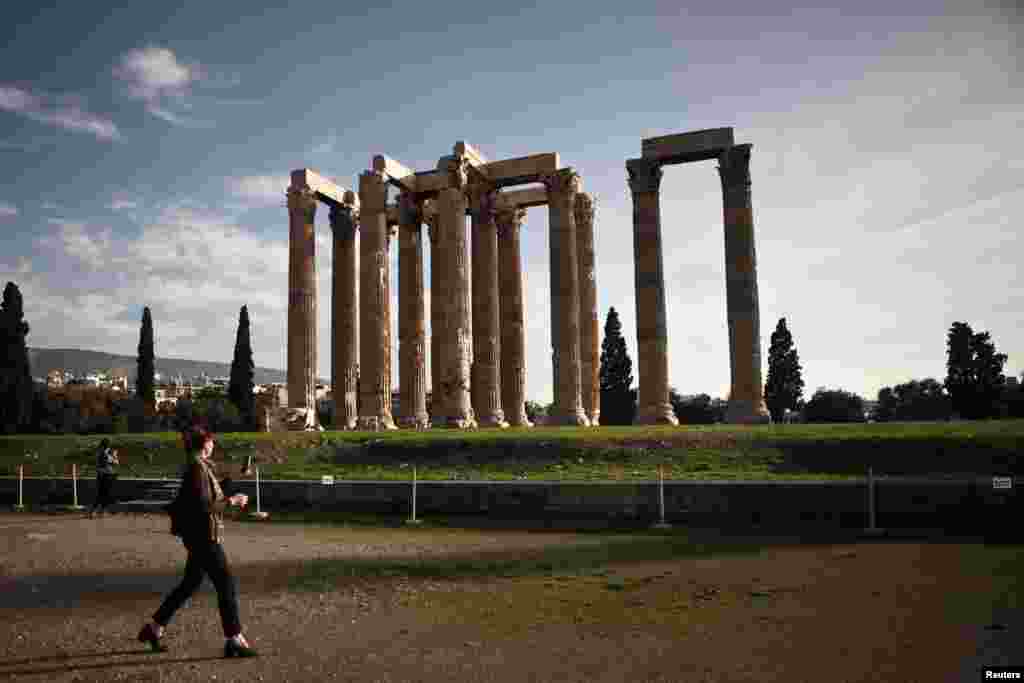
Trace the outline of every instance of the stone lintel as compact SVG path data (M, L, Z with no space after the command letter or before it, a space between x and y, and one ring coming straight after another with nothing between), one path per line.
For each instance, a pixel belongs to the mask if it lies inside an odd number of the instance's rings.
M384 174L388 181L408 191L416 192L416 180L414 172L399 162L384 155L375 155L372 161L372 167L374 171Z
M544 206L548 204L547 190L542 187L533 187L515 190L505 191L498 193L498 208L503 209L526 208L538 206Z
M665 164L682 163L719 158L722 151L734 145L733 129L729 127L702 130L642 139L642 158Z
M447 188L449 181L446 171L431 170L433 171L419 172L414 175L415 191L419 194L436 192Z
M486 163L485 170L487 178L498 186L514 185L535 182L539 182L543 176L556 172L559 167L559 153L544 153L534 155Z
M291 187L295 189L307 189L315 193L318 199L330 204L358 206L358 201L353 192L342 187L333 181L308 168L291 171Z

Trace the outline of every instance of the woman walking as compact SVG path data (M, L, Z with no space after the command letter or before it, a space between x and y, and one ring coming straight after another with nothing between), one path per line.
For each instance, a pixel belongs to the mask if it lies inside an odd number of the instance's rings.
M187 551L187 560L183 580L167 597L148 623L143 627L138 636L139 642L148 642L154 651L167 651L160 641L163 631L179 607L199 588L205 575L209 575L216 588L223 631L226 639L224 657L251 657L257 655L243 635L240 623L236 581L230 570L222 545L224 530L223 513L227 505L246 506L248 498L239 492L226 497L223 488L231 488L230 478L218 482L211 459L215 443L214 435L201 426L194 426L182 434L188 462L178 496L172 505L172 532L181 537Z
M94 517L98 514L102 516L106 508L113 504L112 491L113 483L116 477L113 465L119 465L117 449L111 449L109 439L102 439L98 448L96 469L97 475L97 493L94 504L89 513L89 517Z

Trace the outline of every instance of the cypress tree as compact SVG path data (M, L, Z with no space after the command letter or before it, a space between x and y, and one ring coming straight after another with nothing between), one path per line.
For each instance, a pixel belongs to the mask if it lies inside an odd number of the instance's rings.
M0 404L0 431L11 433L27 430L31 422L33 399L33 386L26 338L30 328L24 320L23 301L19 288L12 282L8 282L4 288L0 313Z
M962 418L975 419L990 417L998 412L998 401L1004 385L1003 367L1007 359L1006 354L997 353L988 332L974 333L968 323L954 322L947 335L947 375L944 385L949 394L954 409Z
M253 428L255 406L254 387L254 365L252 353L249 314L246 306L241 306L233 360L231 368L228 398L238 409L247 427Z
M632 362L628 354L624 338L621 333L621 325L617 311L612 306L607 316L602 343L599 377L602 424L611 425L631 425L636 413L635 396L631 391L633 381L632 370Z
M766 404L771 414L773 422L778 423L782 422L786 409L795 410L802 395L804 384L797 351L793 346L792 336L786 325L786 319L781 317L772 335L769 352L768 373L764 394Z
M138 349L137 364L136 395L147 405L152 407L155 403L155 369L153 328L151 313L149 307L145 307L143 312Z

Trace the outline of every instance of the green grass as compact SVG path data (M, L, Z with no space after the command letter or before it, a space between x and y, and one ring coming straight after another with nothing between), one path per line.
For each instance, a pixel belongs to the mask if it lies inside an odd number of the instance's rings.
M352 480L409 480L413 463L420 479L544 480L563 481L651 480L657 477L656 466L663 464L670 479L826 479L864 476L868 466L888 475L948 475L989 474L997 469L1019 472L1024 445L1024 419L980 422L867 424L647 427L551 428L457 431L443 430L382 432L244 433L219 435L216 459L236 465L254 453L264 479L316 479L325 474ZM78 464L81 477L93 476L94 453L101 436L46 436L0 436L0 476L15 476L19 462L27 465L26 476L70 475L72 462ZM117 434L108 437L121 451L121 477L175 477L184 460L179 436L175 433Z

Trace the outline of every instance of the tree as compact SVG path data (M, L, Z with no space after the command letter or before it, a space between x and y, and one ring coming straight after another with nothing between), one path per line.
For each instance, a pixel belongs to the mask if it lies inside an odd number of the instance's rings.
M145 307L143 312L138 349L137 364L136 394L146 405L155 406L155 369L153 328L151 313L149 307Z
M780 318L776 328L771 337L768 365L768 375L764 391L765 401L774 423L781 423L787 409L795 410L802 396L804 384L797 351L793 346L792 336L787 327L785 318Z
M546 416L546 407L538 402L527 400L524 404L525 411L528 419L532 422L536 424L539 416L542 418Z
M949 396L945 391L943 385L933 378L926 378L922 380L912 380L894 387L885 387L878 392L878 404L873 414L874 419L880 421L945 420L952 416L952 406Z
M254 427L254 410L255 406L254 387L254 364L252 354L249 316L246 306L242 306L240 311L238 328L228 390L228 398L236 406L246 427L250 429Z
M704 393L689 397L683 397L672 388L669 393L669 400L673 408L674 413L681 424L711 424L724 421L724 413L725 403L720 401L714 401L709 395Z
M804 418L806 422L865 422L863 399L858 395L838 389L830 390L822 387L818 389L804 407Z
M23 300L19 288L12 282L7 282L0 305L0 376L0 431L11 433L27 430L31 425L33 402L33 383L26 339L30 326L24 321Z
M636 400L631 391L633 381L632 366L621 331L621 325L618 314L612 306L607 316L602 344L599 376L602 425L625 425L632 424L636 411Z
M988 332L974 333L968 323L954 322L947 335L947 375L944 385L950 396L953 408L962 418L977 419L993 416L998 413L998 404L1005 380L1002 370L1008 356L996 352Z

